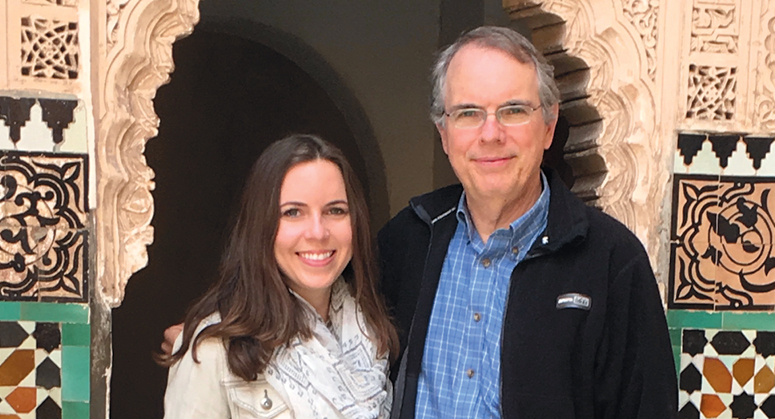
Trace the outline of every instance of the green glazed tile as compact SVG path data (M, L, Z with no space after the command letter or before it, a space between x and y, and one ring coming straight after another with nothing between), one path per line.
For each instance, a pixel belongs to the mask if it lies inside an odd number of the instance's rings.
M63 346L62 349L62 401L68 401L89 402L90 386L90 358L89 347L75 346Z
M43 303L23 302L21 305L21 320L72 323L88 323L89 315L89 310L88 305L84 304Z
M90 324L84 324L64 323L62 326L62 346L84 346L88 347L90 344Z
M682 343L682 329L678 328L669 328L669 333L671 344L675 346L676 345L680 347Z
M19 320L20 318L21 311L19 302L0 302L0 320Z
M722 313L718 312L699 311L687 310L668 310L667 314L668 326L675 329L687 328L710 329L718 329L722 327Z
M674 365L676 370L676 374L680 376L680 362L681 350L680 346L676 347L677 346L673 346Z
M769 312L755 312L741 313L723 312L723 329L728 330L743 330L747 329L765 331L775 331L775 313Z
M82 402L75 402L63 401L62 406L62 419L89 419L89 404Z

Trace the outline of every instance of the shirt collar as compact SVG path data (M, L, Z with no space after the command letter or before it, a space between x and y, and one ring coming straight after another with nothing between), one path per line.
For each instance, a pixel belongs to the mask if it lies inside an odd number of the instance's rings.
M547 217L550 198L550 191L548 181L542 170L541 173L542 191L538 199L532 207L519 218L511 222L508 229L511 237L511 242L515 242L525 233L521 227L530 225L539 220ZM465 189L462 193L457 206L456 216L459 222L463 225L469 244L473 239L480 240L478 233L476 231L466 203ZM506 229L500 229L496 231L501 231Z

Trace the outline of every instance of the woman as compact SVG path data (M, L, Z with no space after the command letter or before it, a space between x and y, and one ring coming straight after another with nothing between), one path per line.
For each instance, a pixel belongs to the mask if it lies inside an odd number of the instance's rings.
M165 399L165 418L388 418L393 391L387 374L389 352L393 354L398 338L376 289L376 275L364 195L355 175L340 151L314 135L293 135L271 145L257 160L246 183L238 218L222 260L219 281L188 311L175 353L162 357L165 365L171 365Z

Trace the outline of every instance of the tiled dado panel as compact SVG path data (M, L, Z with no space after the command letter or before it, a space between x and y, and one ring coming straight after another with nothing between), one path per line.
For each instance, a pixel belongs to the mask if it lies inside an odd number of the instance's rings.
M90 332L88 319L89 311L87 304L77 304L11 302L0 302L0 419L87 419L89 415Z
M668 306L672 309L773 310L775 305L775 149L773 138L730 135L680 134L678 140L673 185Z
M698 418L775 418L775 355L775 332L749 330L733 331L706 329L684 329L682 335L682 350L680 362L679 390L679 415L681 419Z
M679 419L731 418L750 418L754 419L775 418L775 313L767 312L744 313L729 311L718 311L668 310L667 316L679 378Z
M87 115L86 108L82 102L75 99L51 99L27 97L12 97L0 95L0 149L34 151L65 152L86 154L88 150L87 137Z
M0 300L50 301L63 302L86 302L88 298L88 283L87 279L89 251L87 184L87 159L86 155L17 152L0 150Z

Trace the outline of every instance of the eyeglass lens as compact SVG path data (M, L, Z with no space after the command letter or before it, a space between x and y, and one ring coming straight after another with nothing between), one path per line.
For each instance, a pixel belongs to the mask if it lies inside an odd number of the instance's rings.
M533 110L531 107L524 105L512 105L499 108L495 111L496 117L501 124L510 126L523 124L528 121ZM483 125L488 115L485 110L476 108L467 108L453 111L450 116L456 128L477 128Z

